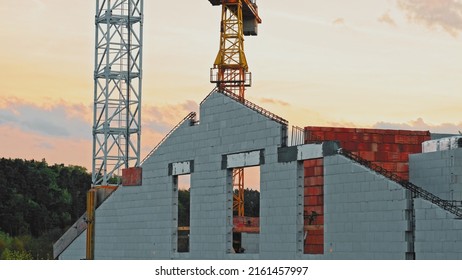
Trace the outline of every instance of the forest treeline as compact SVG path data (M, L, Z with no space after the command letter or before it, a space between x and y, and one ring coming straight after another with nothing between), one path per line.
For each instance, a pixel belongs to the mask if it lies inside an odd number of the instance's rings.
M77 166L66 166L62 164L48 165L45 160L40 161L2 158L0 162L0 259L52 259L52 245L65 231L71 225L85 212L86 194L91 185L91 175L85 168Z

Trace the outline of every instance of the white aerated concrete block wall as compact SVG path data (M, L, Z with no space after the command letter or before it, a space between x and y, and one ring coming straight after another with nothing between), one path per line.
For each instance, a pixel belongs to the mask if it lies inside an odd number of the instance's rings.
M453 150L441 151L420 154L410 155L410 181L430 192L442 198L441 199L462 201L462 148Z
M248 253L252 253L254 254L259 253L259 234L247 233L242 233L242 247L245 248L245 252Z
M297 163L278 163L277 149L282 145L282 124L276 122L222 94L212 93L200 106L200 123L193 126L186 122L175 131L169 137L143 165L143 185L135 187L121 187L105 202L96 210L96 222L95 259L219 259L294 258L297 252L296 248L298 219L297 212ZM260 254L232 254L232 178L230 170L222 168L223 155L247 152L263 149L264 163L260 166L261 176L261 230L259 246ZM168 173L168 164L192 161L190 213L190 253L178 253L174 250L177 237L176 194L173 185L173 178ZM65 258L82 258L80 252L85 252L85 238L82 234L60 257Z
M415 243L416 259L421 260L459 259L462 259L462 220L458 219L455 219L455 216L443 210L429 202L419 198L415 200L416 226L416 239Z
M260 256L264 259L295 259L299 254L297 246L298 238L297 233L300 228L300 224L298 218L298 213L297 200L299 179L297 170L298 166L298 162L292 162L288 163L266 164L261 167L261 178L262 178L260 210L260 226L261 230L260 235ZM277 161L277 152L275 150L269 154L269 161Z
M421 199L415 199L416 228L416 235L415 250L417 259L462 259L462 220L454 218L455 216L425 200ZM425 153L410 156L410 181L422 188L438 196L442 199L460 201L462 200L462 149L458 149Z
M406 191L400 186L380 175L341 156L324 157L324 167L325 171L324 180L325 221L325 257L331 259L405 259L405 253L407 249L407 243L405 239L405 233L408 228L408 222L405 216L405 211L408 206L408 201L406 197Z

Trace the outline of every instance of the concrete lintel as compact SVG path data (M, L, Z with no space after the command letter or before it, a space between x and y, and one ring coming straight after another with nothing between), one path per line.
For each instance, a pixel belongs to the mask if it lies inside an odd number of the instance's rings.
M171 176L181 175L188 174L192 173L194 170L194 161L192 160L188 161L186 161L180 162L170 163L168 167L168 175Z
M318 158L322 158L323 156L323 144L307 144L303 145L297 146L297 160L302 161L302 160L306 160Z
M320 144L307 144L289 147L282 147L278 149L278 161L283 162L300 161L319 158L336 154L339 147L337 142L330 141L328 142L324 142Z
M225 155L224 158L223 167L227 169L232 168L248 167L262 165L260 164L264 164L264 154L263 150L258 150L254 151L251 151L239 153Z

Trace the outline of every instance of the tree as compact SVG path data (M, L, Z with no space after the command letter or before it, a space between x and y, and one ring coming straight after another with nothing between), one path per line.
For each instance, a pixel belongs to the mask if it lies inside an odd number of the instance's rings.
M259 217L260 215L260 192L252 189L246 188L244 191L244 213L246 217ZM234 190L235 194L237 195L238 191L239 190ZM234 211L233 215L237 215L237 211Z
M32 160L10 159L0 158L0 230L15 238L19 238L30 251L35 258L49 258L52 254L52 243L79 217L85 212L86 192L91 186L91 176L84 167L57 165L49 166L45 160L39 161ZM5 257L26 257L26 255L18 255L16 251L20 252L25 250L17 250L9 247ZM4 245L0 239L0 248ZM46 253L40 248L46 248Z
M5 249L2 254L1 257L1 259L6 260L31 260L33 259L31 253L26 251L21 251Z
M178 195L178 225L179 227L183 227L190 226L190 191L188 190L179 190Z

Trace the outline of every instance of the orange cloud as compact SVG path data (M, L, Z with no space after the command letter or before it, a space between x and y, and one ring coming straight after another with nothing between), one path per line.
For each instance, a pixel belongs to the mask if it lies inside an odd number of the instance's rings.
M290 104L284 101L276 99L268 98L259 98L260 103L269 104L284 106L285 107L290 105Z
M396 23L390 15L389 12L387 12L380 17L378 19L379 22L387 24L393 26L393 27L396 26Z
M335 19L332 23L335 25L341 25L345 24L345 20L342 18L339 18Z

